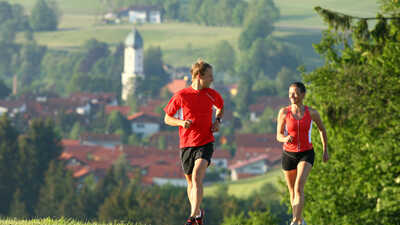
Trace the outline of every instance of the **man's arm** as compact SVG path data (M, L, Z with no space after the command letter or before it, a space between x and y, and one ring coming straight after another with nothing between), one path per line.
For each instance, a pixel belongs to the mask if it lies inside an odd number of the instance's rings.
M181 120L174 117L172 117L167 114L166 113L164 120L165 124L172 126L180 126L184 128L189 128L192 122L193 121L187 120Z
M216 118L218 118L222 119L224 111L224 107L220 108L221 109L217 108L216 109Z

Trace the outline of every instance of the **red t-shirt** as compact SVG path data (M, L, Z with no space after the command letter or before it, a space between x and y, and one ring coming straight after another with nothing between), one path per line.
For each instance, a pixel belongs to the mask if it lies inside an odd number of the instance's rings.
M303 117L299 120L293 117L291 110L291 106L287 107L287 112L285 120L285 130L289 135L293 137L292 142L288 143L284 143L284 149L289 152L301 152L313 149L313 145L312 144L311 139L312 119L309 110L307 106L305 106L305 111Z
M167 115L183 120L191 120L192 122L191 126L187 129L180 126L179 128L180 144L180 148L201 146L214 141L214 137L211 130L212 126L212 111L213 105L219 109L223 108L224 103L220 94L216 91L210 88L205 88L200 90L196 90L191 87L188 87L178 92L172 97L167 105L164 109Z

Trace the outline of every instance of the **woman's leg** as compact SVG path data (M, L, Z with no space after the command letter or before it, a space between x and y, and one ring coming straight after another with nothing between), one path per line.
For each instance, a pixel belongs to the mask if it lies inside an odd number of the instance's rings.
M292 205L293 209L293 212L294 222L299 223L303 222L302 221L302 213L304 205L304 187L308 176L312 168L311 164L305 161L302 161L298 164L297 169L297 175L296 180L294 186L294 197Z

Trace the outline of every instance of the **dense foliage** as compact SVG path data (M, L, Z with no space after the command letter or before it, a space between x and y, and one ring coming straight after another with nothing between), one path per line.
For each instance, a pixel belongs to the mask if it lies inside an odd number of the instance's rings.
M331 159L326 165L317 162L306 186L307 205L305 209L305 214L311 224L331 224L333 220L338 224L400 224L400 206L398 201L400 194L400 150L399 146L400 124L399 110L400 106L399 96L400 92L400 51L399 36L400 26L399 19L388 20L378 15L376 26L369 31L367 19L358 19L351 16L333 12L320 8L316 8L330 26L329 30L325 31L321 43L315 46L316 50L325 58L325 65L311 72L304 75L310 94L308 103L320 111L325 122L328 132ZM321 151L317 151L317 159L321 157Z

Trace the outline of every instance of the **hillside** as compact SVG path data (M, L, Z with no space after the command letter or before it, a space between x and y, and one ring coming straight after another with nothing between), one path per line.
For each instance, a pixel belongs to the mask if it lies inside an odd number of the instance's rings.
M228 187L228 194L232 195L239 198L246 198L253 193L261 190L266 184L270 184L278 190L282 188L281 187L278 182L284 179L282 171L279 169L275 169L263 175L252 178L244 179L243 180L227 182L225 183ZM216 185L207 186L205 189L205 196L212 196L215 192L220 184L214 184ZM273 195L278 198L278 195Z
M277 23L273 36L287 42L295 48L297 54L301 57L308 68L312 68L321 63L319 56L313 52L312 44L320 41L321 31L325 26L323 22L313 9L316 5L359 16L374 16L378 10L377 0L367 0L348 4L346 0L332 0L328 1L316 0L306 0L302 1L292 0L279 1L275 1L281 12L281 20ZM148 24L137 26L144 38L144 47L158 46L162 48L165 62L176 66L182 66L190 64L194 60L200 57L207 59L216 43L221 40L228 40L233 46L237 47L237 42L241 29L237 28L217 27L209 27L193 24L169 23L168 24L154 25ZM62 20L58 32L46 32L36 33L35 37L40 44L56 49L76 50L88 39L95 38L113 45L123 41L132 28L132 24L116 25L105 25L97 23L104 9L101 5L99 0L71 0L67 1L58 1L59 7L62 12ZM33 6L36 0L9 0L9 2L22 4L29 11ZM21 34L19 41L23 40Z

